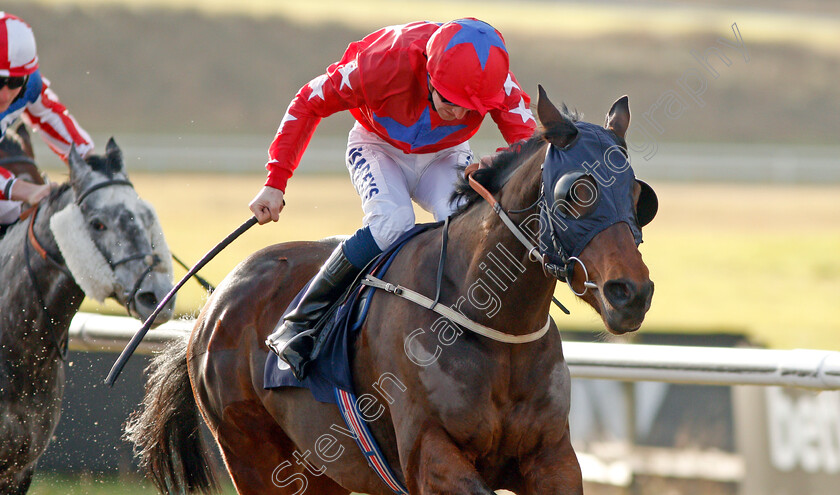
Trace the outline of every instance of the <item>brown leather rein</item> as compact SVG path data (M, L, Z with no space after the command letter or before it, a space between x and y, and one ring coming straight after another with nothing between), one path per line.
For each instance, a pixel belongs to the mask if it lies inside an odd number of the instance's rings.
M512 220L493 195L472 176L474 172L484 167L481 162L475 162L466 167L464 174L472 188L491 205L493 210L516 238L527 249L529 260L540 264L546 277L558 278L554 271L548 269L549 258L541 253L538 247L532 243ZM579 294L572 286L570 277L566 277L566 283L575 295L582 296L588 289L598 287L589 280L589 276L585 266L578 258L572 258L582 266L585 274L584 291ZM552 301L566 314L570 314L569 310L552 294ZM539 204L539 198L535 204ZM525 210L517 210L521 212Z
M36 217L39 209L39 205L36 205L29 208L22 213L20 217L21 221L25 220L28 216L29 220L29 224L27 230L27 239L29 243L33 248L41 257L43 259L53 264L53 265L72 278L72 275L67 267L61 262L50 255L38 240L34 232L34 226Z

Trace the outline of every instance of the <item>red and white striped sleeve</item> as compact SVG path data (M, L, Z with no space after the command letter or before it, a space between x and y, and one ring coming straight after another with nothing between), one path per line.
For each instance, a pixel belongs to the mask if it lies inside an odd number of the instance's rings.
M76 144L76 149L83 157L93 150L94 146L93 141L86 131L82 128L70 114L54 92L50 89L48 80L44 78L41 92L37 100L27 106L24 115L30 124L41 132L45 141L54 152L66 160L72 144Z
M2 167L0 167L0 200L7 200L11 199L11 190L15 181L16 181L14 174Z

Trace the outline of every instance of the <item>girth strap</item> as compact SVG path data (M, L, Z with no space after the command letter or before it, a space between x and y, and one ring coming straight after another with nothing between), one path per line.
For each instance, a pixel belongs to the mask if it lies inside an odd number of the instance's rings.
M359 413L357 397L353 394L336 387L334 391L337 404L340 412L349 430L353 433L353 437L370 466L380 478L396 495L408 495L408 490L394 472L379 447L367 424L367 420Z
M475 333L500 342L512 344L519 344L533 342L543 337L550 327L551 319L550 314L544 326L535 332L523 335L512 335L488 327L473 321L447 306L441 304L437 304L431 299L419 293L401 286L388 283L371 275L366 275L361 282L364 285L389 292L435 312L445 317L451 321Z

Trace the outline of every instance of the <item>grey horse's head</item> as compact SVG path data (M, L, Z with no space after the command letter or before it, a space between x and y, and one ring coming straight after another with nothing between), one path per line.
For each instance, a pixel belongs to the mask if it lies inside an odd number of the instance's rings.
M172 287L172 273L171 256L155 211L149 203L140 198L129 181L123 162L121 150L112 138L106 145L105 154L82 159L74 148L69 154L70 182L76 199L53 216L50 225L65 261L78 285L82 288L87 296L101 302L110 297L116 300L134 317L145 321ZM155 325L171 319L174 305L174 297L155 319Z

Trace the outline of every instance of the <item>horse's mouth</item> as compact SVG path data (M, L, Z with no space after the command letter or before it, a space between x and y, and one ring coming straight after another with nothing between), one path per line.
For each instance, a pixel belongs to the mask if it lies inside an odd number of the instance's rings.
M601 292L600 302L602 309L603 320L608 331L616 336L637 331L643 324L646 314L650 307L653 293L653 284L649 281L638 286L642 289L634 293L634 297L627 299L621 299L622 304L618 307L612 303L617 301L617 297L610 297Z
M141 321L146 321L157 308L157 301L153 304L142 304L138 302L138 298L135 298L135 302L132 306L131 311L132 316L136 317ZM155 327L168 321L172 318L174 311L174 298L165 305L156 316L152 326Z
M634 332L640 329L644 320L644 314L636 318L612 318L613 314L608 314L604 320L606 328L609 332L615 335L622 335Z
M158 305L163 296L149 291L140 291L129 301L130 294L121 294L121 297L115 293L110 296L126 309L127 313L132 317L140 321L145 322L157 308ZM170 320L174 313L174 307L175 301L173 297L159 312L156 316L154 321L151 327L156 327Z

